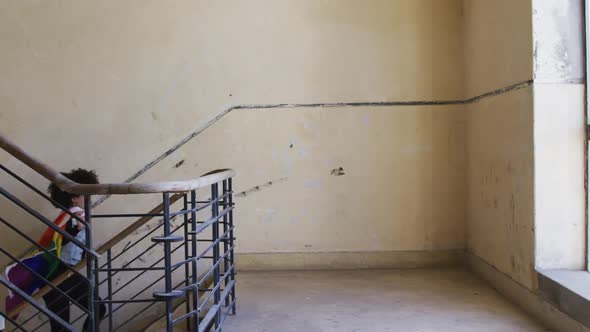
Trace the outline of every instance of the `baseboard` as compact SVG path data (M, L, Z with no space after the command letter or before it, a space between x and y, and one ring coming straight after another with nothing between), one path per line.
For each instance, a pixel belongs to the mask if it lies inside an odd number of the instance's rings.
M580 323L562 312L543 298L540 294L525 287L518 283L507 275L498 270L476 255L469 253L466 255L469 268L477 275L486 281L507 299L520 307L539 321L556 332L566 331L570 332L590 332L590 329Z
M437 250L435 251L403 251L371 252L304 252L274 253L245 253L237 254L237 269L244 271L287 270L309 270L344 269L367 269L390 268L418 268L437 267L460 266L465 264L464 250Z

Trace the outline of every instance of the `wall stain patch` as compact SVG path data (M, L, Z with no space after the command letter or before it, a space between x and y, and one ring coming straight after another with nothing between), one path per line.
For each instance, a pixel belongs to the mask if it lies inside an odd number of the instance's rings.
M240 198L245 197L253 193L261 191L262 189L270 187L274 185L285 181L289 178L285 177L284 177L279 179L266 182L266 183L259 185L256 186L241 192L235 195L235 196Z
M181 160L174 165L174 168L178 168L182 166L185 162L184 158L183 160Z
M332 170L330 174L333 176L342 176L346 174L343 168L344 167L340 167Z

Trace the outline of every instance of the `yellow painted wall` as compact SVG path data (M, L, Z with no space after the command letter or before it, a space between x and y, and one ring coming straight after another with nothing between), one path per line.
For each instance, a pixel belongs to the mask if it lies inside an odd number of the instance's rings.
M533 118L533 87L529 86L518 90L490 97L467 106L466 136L467 148L467 200L466 205L468 244L468 250L516 281L530 288L534 283L534 191ZM464 15L465 81L466 93L478 94L503 88L515 84L533 80L532 1L480 1L464 0L463 5Z
M464 0L465 88L473 93L498 89L514 84L525 82L522 89L493 96L467 106L467 218L468 250L512 279L529 288L535 288L536 270L557 268L581 269L585 267L586 242L584 172L584 115L583 76L582 29L583 13L580 1L474 1Z
M263 110L259 109L234 111L177 151L173 156L157 165L144 179L160 177L186 176L230 164L240 174L236 179L239 252L255 253L276 252L387 251L461 249L465 242L463 215L464 183L464 126L462 106L431 106L427 107L346 107L334 109L323 108ZM184 161L181 167L173 167L180 161Z
M164 5L156 1L91 2L34 2L6 1L1 4L0 31L3 51L0 55L1 132L58 170L79 166L96 168L103 181L122 181L230 105L243 104L375 101L453 100L462 98L462 63L460 1L343 1L182 1ZM256 110L232 112L139 180L192 178L215 166L234 167L238 170L237 191L286 177L287 181L240 201L240 249L248 251L423 250L464 247L461 177L463 170L460 107L429 107L292 109L272 111ZM183 168L170 169L166 163L184 158L190 161ZM103 234L117 232L119 224L111 223L101 228ZM344 167L346 176L330 177L332 168ZM10 167L18 166L3 153L1 159ZM29 225L31 234L41 230ZM34 182L45 187L42 179Z
M81 1L27 2L13 0L0 2L0 131L34 155L60 170L81 167L95 168L104 182L122 182L188 135L200 129L231 106L243 104L381 102L460 100L464 98L461 0L331 0L177 1L164 4L159 1ZM346 107L236 110L231 112L140 177L138 181L189 179L217 167L232 167L238 171L235 190L241 192L261 185L262 190L237 198L238 250L242 253L374 252L452 250L465 248L465 125L462 105L437 106ZM120 197L108 199L97 211L140 212L155 205L157 197L144 196L130 204ZM44 228L0 201L2 214L36 238ZM4 177L1 183L52 219L55 210ZM0 161L42 188L48 183L0 151ZM130 220L96 223L97 244L106 241ZM2 246L22 252L27 246L6 231L0 233ZM342 167L344 176L332 176L332 170Z
M532 125L533 105L533 87L523 89L487 99L469 106L467 119L468 171L467 208L468 250L517 281L526 286L532 286L534 267L534 212L533 129Z
M505 87L520 82L533 79L532 7L531 0L463 0L463 14L465 89L466 96L474 96Z
M193 132L198 134L144 173L137 181L187 179L222 166L236 169L238 251L254 265L268 255L283 253L293 261L264 260L278 265L303 267L310 254L321 253L311 266L341 265L347 254L356 253L364 260L388 260L402 252L412 253L404 258L413 261L419 252L467 250L526 287L534 288L534 267L577 267L583 263L583 224L580 147L583 125L580 110L581 85L561 86L552 80L551 54L544 54L534 63L533 51L539 28L530 0L403 0L225 1L178 1L164 5L159 1L47 2L2 1L0 13L0 131L34 155L61 170L79 166L97 169L103 181L123 182ZM227 110L236 105L374 102L415 102L464 100L517 84L518 88L464 104L449 105L300 107ZM139 212L150 208L159 201L157 196L141 196L131 204L122 197L108 199L97 211ZM35 237L44 229L0 199L2 214ZM4 177L1 184L52 218L54 210ZM42 188L48 183L0 151L0 161ZM120 231L130 220L96 223L98 244ZM561 233L575 241L575 247L554 245L561 218L570 226ZM6 232L1 232L0 243L16 252L28 247ZM559 178L553 184L545 175L552 172L551 156L560 153ZM555 113L555 100L568 101L564 116ZM547 204L568 196L577 199L563 200L566 213ZM571 65L563 76L568 80L578 66ZM552 127L561 139L556 141L548 133ZM544 85L531 81L540 74Z

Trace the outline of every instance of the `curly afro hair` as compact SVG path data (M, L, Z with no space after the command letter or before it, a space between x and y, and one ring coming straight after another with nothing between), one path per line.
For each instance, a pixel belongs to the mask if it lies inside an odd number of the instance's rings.
M79 169L74 169L69 172L62 172L61 174L73 181L82 184L99 184L98 177L95 171L78 168ZM54 207L61 208L61 206L70 209L73 205L72 199L80 195L71 194L64 191L59 188L59 187L52 183L48 188L48 192L51 198L62 206L55 204L54 203Z

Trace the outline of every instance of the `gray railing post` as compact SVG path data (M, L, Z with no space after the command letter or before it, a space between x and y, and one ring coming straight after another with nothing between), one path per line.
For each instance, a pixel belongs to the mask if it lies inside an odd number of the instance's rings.
M91 331L94 332L98 331L98 321L96 317L97 308L99 304L95 302L95 297L98 291L98 287L96 282L96 278L94 269L96 260L92 255L86 254L86 276L89 282L88 287L88 325ZM91 202L91 195L85 195L84 200L85 220L87 224L85 228L86 238L85 242L87 249L92 250L93 248L91 220L92 219Z
M223 263L224 269L224 273L228 273L230 264L229 263L230 258L227 254L229 249L229 234L225 235L228 233L228 213L225 213L222 218L223 232L224 236L228 236L222 240L223 244L224 251L223 252L224 256ZM222 209L229 207L228 201L229 197L227 196L228 192L228 185L227 180L222 180L222 193L224 198L222 204ZM229 308L231 301L231 297L225 297L225 306ZM224 285L226 289L230 281L229 278L224 278Z
M109 300L108 307L108 321L109 331L113 331L113 306L111 301L113 300L113 294L112 296L113 291L112 286L112 276L113 274L111 270L112 268L112 251L110 247L107 251L107 265L108 273L107 278L108 278L107 282L108 300Z
M188 213L183 213L183 222L184 240L183 244L184 248L184 259L185 261L191 258L189 250L188 238L189 224L188 226L189 217ZM190 285L190 271L189 264L184 264L185 276L184 284L187 289ZM185 308L187 314L191 311L190 292L186 291L185 294ZM188 210L188 200L187 193L183 193L183 210L186 211ZM189 316L186 320L186 325L188 331L191 327L191 317Z
M192 190L190 193L190 207L192 211L190 219L191 225L191 255L194 259L191 263L191 267L192 279L191 281L193 286L192 290L193 298L192 300L193 304L193 309L195 312L193 322L193 331L197 331L199 323L198 300L199 292L198 281L198 269L196 257L197 257L197 236L196 232L197 228L197 199L196 190Z
M231 251L229 255L230 259L230 266L234 267L234 232L233 213L233 209L230 209L228 213L228 226L230 230L229 235L229 246ZM236 313L236 303L235 280L235 267L231 269L230 275L231 281L234 281L231 291L231 299L232 307L231 311L234 316ZM227 187L229 194L227 198L229 207L233 207L233 190L232 177L227 180Z
M169 295L172 291L172 274L171 267L172 263L171 256L171 246L170 241L164 241L165 283L165 292ZM163 201L164 207L163 212L164 234L165 238L170 237L171 233L170 226L170 200L169 193L163 193ZM168 297L166 299L166 326L167 332L173 332L173 313L172 298Z
M220 284L220 266L219 262L220 258L219 231L219 219L216 219L212 224L212 240L214 244L213 249L213 263L215 267L213 272L214 278L214 304L216 305L217 311L215 315L215 329L219 328L221 317L221 307L220 303L221 293L219 282ZM218 184L216 183L211 186L211 199L213 203L212 206L212 218L217 218L219 213L218 192Z

